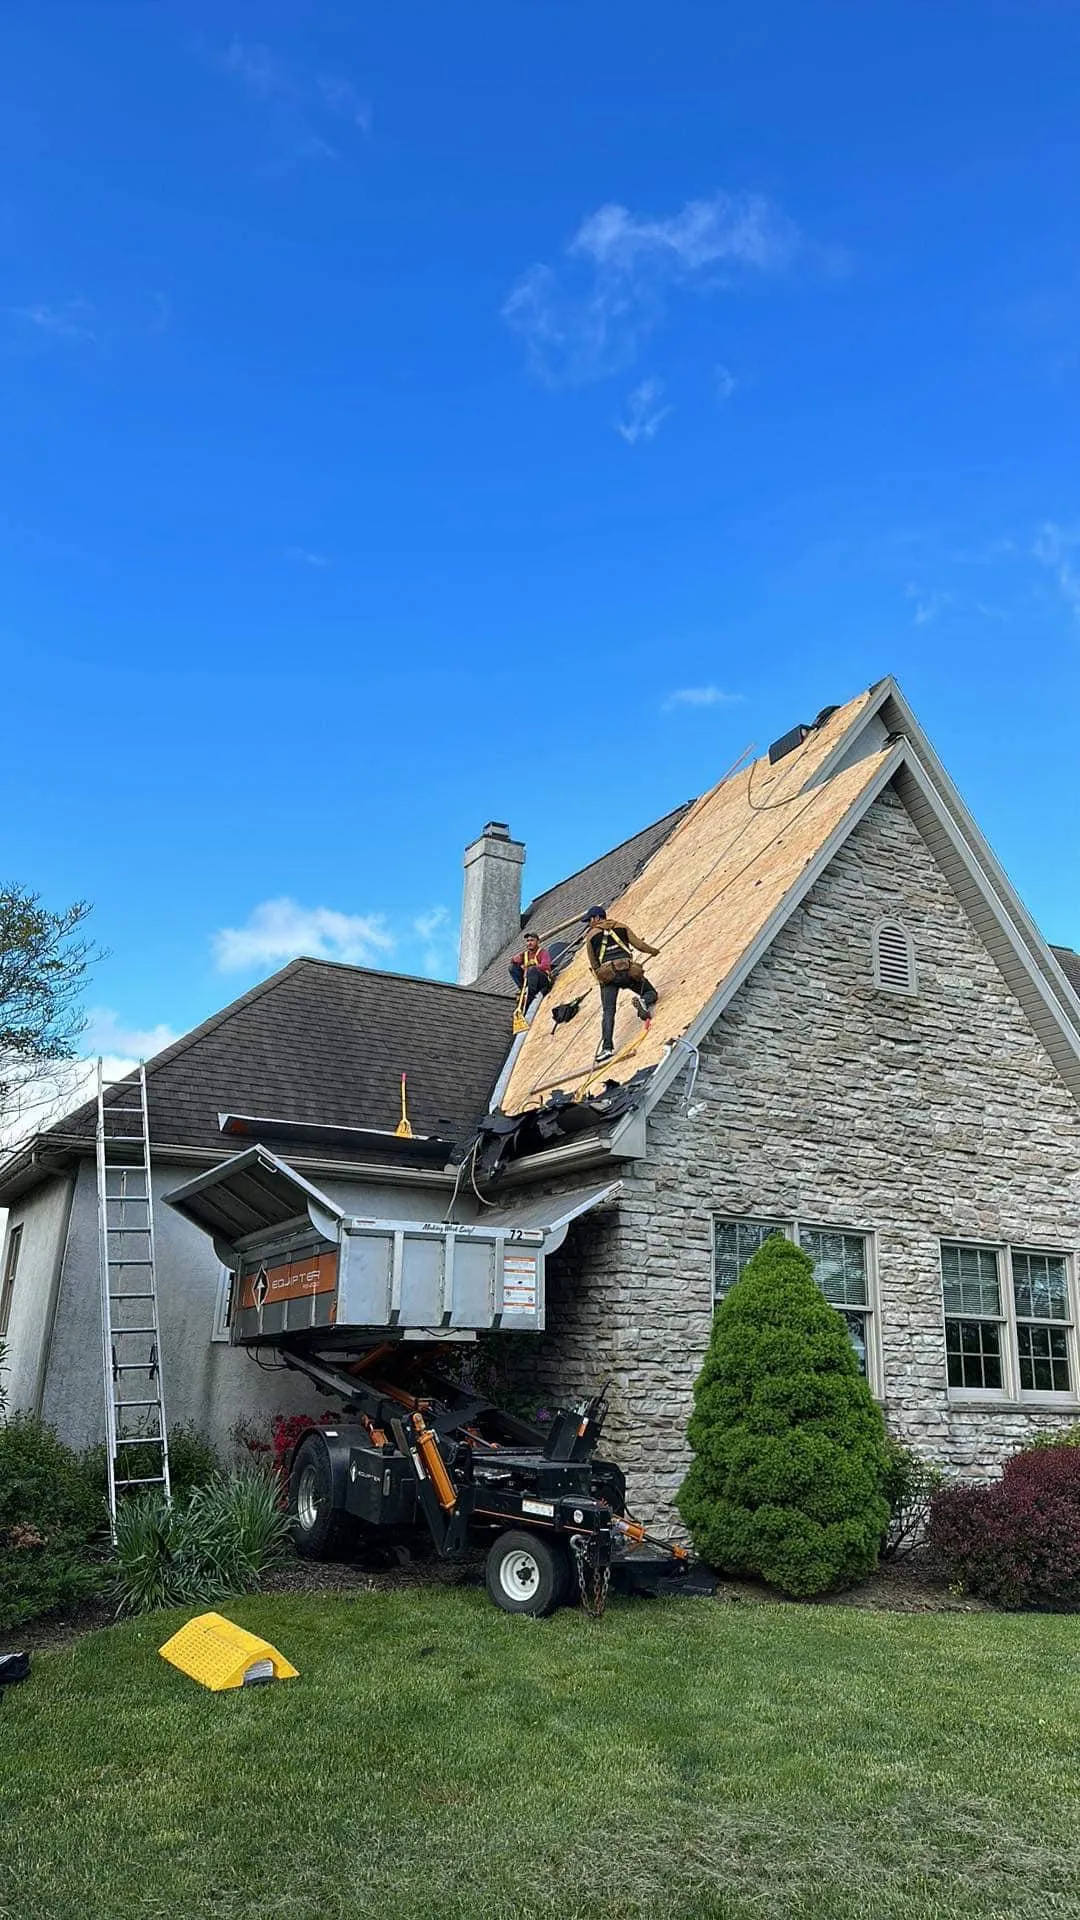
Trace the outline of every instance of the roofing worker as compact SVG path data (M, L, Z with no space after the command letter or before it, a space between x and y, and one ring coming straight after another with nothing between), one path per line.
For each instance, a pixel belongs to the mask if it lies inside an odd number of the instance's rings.
M513 956L509 964L510 975L521 996L521 1013L525 1013L538 995L546 995L552 988L554 964L551 953L540 945L538 934L528 933L525 937L524 950Z
M590 907L585 917L588 931L585 944L590 966L600 986L602 1009L602 1037L595 1056L596 1063L600 1064L612 1056L614 1025L619 992L624 989L634 989L634 1007L643 1021L648 1022L659 995L646 977L642 966L634 957L635 950L654 957L659 950L641 939L624 924L609 920L604 906Z

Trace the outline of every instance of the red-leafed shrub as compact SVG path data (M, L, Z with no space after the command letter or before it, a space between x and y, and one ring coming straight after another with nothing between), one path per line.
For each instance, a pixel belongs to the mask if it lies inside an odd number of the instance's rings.
M247 1422L240 1422L233 1430L233 1437L256 1457L267 1456L280 1487L283 1499L287 1497L289 1471L293 1452L305 1432L315 1425L327 1426L338 1425L341 1420L341 1413L325 1410L317 1421L309 1415L301 1413L289 1416L280 1413L271 1418L269 1439L260 1431Z
M961 1486L942 1490L932 1500L927 1540L942 1558L952 1579L963 1588L1007 1610L1030 1608L1067 1611L1080 1608L1080 1451L1070 1448L1030 1448L1010 1458L1000 1481L986 1487Z

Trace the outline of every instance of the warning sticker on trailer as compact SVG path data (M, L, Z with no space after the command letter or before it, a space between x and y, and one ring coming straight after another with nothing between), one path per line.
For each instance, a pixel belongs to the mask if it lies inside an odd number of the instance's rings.
M504 1309L535 1312L537 1305L538 1262L535 1255L507 1252L504 1257L503 1272L503 1299Z

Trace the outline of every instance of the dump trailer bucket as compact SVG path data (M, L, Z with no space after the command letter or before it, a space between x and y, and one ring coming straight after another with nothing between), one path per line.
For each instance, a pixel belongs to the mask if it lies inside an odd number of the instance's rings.
M232 1343L249 1346L307 1333L342 1343L350 1333L472 1332L494 1328L535 1332L544 1326L545 1260L562 1242L571 1219L614 1194L618 1181L540 1200L526 1196L515 1206L489 1207L478 1221L422 1221L349 1213L262 1145L256 1145L164 1196L171 1207L211 1236L218 1256L233 1273L229 1315Z

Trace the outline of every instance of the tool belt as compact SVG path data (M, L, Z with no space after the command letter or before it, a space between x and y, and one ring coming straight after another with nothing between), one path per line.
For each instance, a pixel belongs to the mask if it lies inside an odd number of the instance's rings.
M614 983L638 985L645 979L643 966L629 955L619 955L600 964L597 971L597 977L600 984L605 985Z

